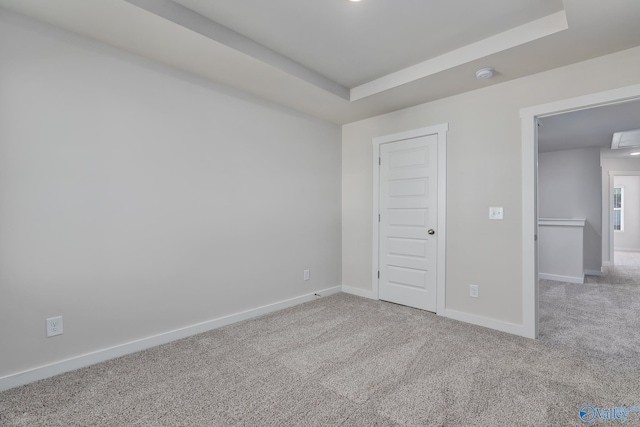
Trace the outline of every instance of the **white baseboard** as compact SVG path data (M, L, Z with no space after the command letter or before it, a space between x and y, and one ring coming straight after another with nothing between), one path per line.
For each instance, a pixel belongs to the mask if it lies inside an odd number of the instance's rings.
M584 274L582 277L566 276L549 274L543 273L538 274L539 279L542 279L556 281L573 283L580 284L584 284Z
M585 275L598 276L604 276L604 272L601 270L585 270L584 273Z
M371 299L377 300L378 298L374 296L372 291L345 285L342 285L342 292L354 295Z
M450 309L445 309L443 313L439 313L437 314L448 318L496 330L528 338L534 338L524 325L511 323L498 320L461 312Z
M467 323L473 324L528 338L536 338L527 329L524 325L514 324L480 316L473 315L449 309L445 309L443 313L437 313L438 315ZM371 299L377 300L378 298L374 296L372 291L346 285L342 285L342 292Z
M614 264L610 261L603 261L603 266L613 266Z
M614 248L614 251L627 252L640 252L640 249L636 248Z
M234 323L256 317L313 300L319 296L322 297L341 292L342 286L334 287L267 305L178 329L86 354L25 371L0 377L0 391L5 390L91 365L167 343L228 325Z

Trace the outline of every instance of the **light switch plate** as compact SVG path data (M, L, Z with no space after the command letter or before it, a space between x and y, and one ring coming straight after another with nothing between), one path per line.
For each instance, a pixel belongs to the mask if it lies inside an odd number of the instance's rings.
M489 210L489 219L500 220L502 220L504 216L503 211L503 207L490 207Z
M470 297L477 298L479 297L479 289L478 285L471 284L470 287Z

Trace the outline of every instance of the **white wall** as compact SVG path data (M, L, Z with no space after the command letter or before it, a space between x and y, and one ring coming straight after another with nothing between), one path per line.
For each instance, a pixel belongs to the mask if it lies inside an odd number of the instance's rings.
M340 127L274 106L118 50L0 10L0 346L0 377L13 373L341 284ZM45 317L64 315L64 335L45 340ZM311 281L301 281L304 268L311 269Z
M583 265L585 270L600 271L602 266L602 197L600 157L600 147L539 153L538 160L538 210L540 218L586 219L584 230Z
M522 325L522 249L521 138L520 109L549 102L640 83L640 47L614 54L394 112L343 126L342 171L343 229L343 284L371 292L372 213L372 137L449 122L447 161L447 278L446 307L474 316ZM489 221L487 212L490 206L504 206L505 220ZM472 283L480 286L480 298L469 298L469 287Z
M616 176L614 179L614 187L623 187L623 207L624 225L623 230L614 232L614 246L615 250L628 251L640 251L640 176Z
M611 190L613 187L613 178L612 173L619 172L623 172L640 173L640 159L632 158L614 158L610 157L610 150L603 150L601 153L602 179L602 194L603 200L602 204L603 208L602 212L603 224L603 240L602 244L603 264L610 265L612 261L611 254L611 248L613 236L610 210L611 208Z

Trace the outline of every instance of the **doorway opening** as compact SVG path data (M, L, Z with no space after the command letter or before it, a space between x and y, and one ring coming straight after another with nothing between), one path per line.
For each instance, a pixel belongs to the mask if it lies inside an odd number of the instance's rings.
M608 202L609 220L609 227L611 231L609 235L609 256L607 265L616 266L635 265L636 254L640 255L640 166L636 166L635 170L617 170L609 171L608 182L609 192L612 196ZM630 162L620 164L619 169L629 169ZM640 157L636 162L640 165ZM640 148L634 151L640 152Z
M539 219L538 204L538 123L541 118L572 112L632 101L640 100L640 84L627 87L532 107L521 110L522 130L522 243L523 324L524 335L531 338L539 338L539 293L538 270L539 263L538 250Z

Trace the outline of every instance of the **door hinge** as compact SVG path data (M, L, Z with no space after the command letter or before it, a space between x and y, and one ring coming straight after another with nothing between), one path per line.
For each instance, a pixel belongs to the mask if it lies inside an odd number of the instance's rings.
M381 165L381 157L379 157L379 165Z
M378 221L381 222L381 216L379 213L378 217Z
M380 277L380 271L378 271L378 280Z

